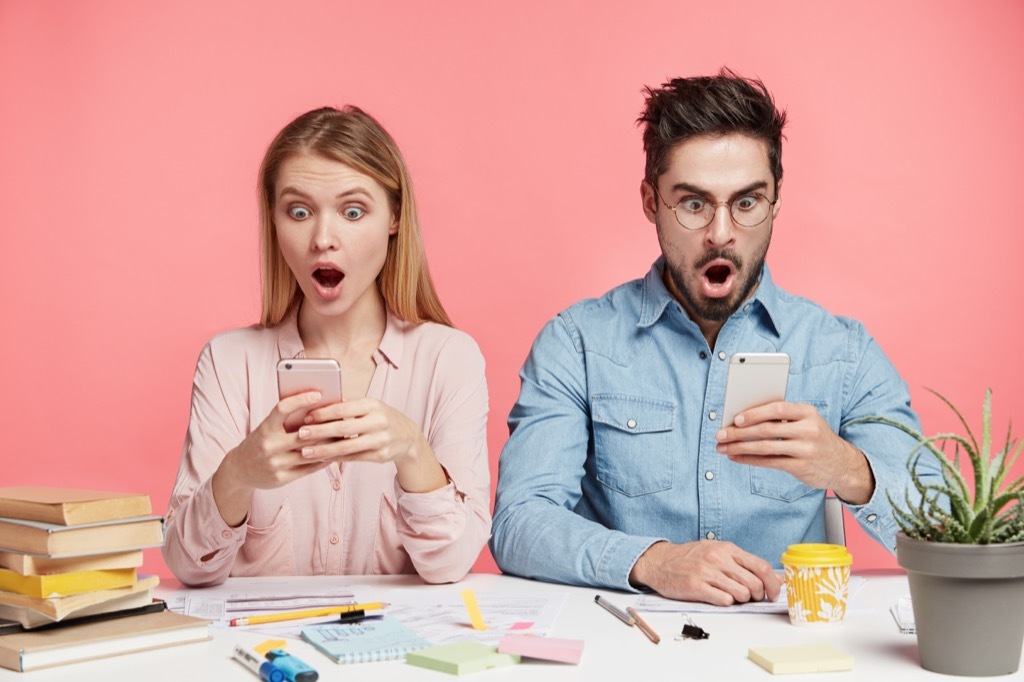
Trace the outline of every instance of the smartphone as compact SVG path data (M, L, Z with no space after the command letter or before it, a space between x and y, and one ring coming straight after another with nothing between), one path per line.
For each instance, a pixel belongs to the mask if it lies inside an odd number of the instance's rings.
M285 418L285 431L296 431L303 423L307 413L322 406L342 401L341 378L341 367L335 359L320 359L302 358L281 360L277 365L278 385L280 398L290 397L299 393L316 390L321 393L322 399L316 404L292 413Z
M785 400L790 361L788 354L779 352L764 353L748 352L739 352L731 356L728 369L723 412L723 426L732 426L736 415L748 409L771 402Z

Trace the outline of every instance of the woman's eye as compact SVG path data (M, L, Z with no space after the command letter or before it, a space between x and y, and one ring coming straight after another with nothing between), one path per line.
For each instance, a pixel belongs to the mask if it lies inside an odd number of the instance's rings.
M362 217L365 213L364 209L359 207L351 206L345 208L342 213L345 218L349 220L357 220Z
M704 210L705 202L704 200L698 197L691 197L681 201L680 206L690 213L699 213Z
M299 206L295 206L289 208L287 212L289 216L293 219L298 220L303 220L307 218L311 215L310 211L304 207Z

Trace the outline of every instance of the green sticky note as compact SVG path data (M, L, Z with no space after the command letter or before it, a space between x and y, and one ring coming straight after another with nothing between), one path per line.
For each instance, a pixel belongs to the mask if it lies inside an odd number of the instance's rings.
M521 661L519 655L499 653L496 647L472 641L462 641L428 648L408 653L405 658L407 663L442 672L458 675L482 671L487 669L517 664Z

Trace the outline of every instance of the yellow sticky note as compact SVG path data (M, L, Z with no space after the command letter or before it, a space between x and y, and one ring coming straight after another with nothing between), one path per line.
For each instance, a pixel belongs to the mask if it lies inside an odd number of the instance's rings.
M480 611L474 591L470 588L461 592L461 596L466 606L473 628L477 630L485 630L489 628L484 622L482 615Z
M263 656L265 656L268 651L275 649L284 649L286 646L286 640L280 639L270 639L272 640L267 640L253 647L256 652Z

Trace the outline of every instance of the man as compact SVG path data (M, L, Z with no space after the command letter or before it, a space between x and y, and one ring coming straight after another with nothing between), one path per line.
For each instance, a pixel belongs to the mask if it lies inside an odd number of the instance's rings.
M777 597L781 582L773 570L789 543L824 541L823 507L826 488L835 492L867 532L892 551L897 529L885 492L900 500L910 484L904 463L915 442L890 425L853 421L880 414L918 429L906 385L859 322L831 315L811 302L782 291L772 281L765 259L782 200L781 140L785 119L763 84L724 70L717 76L673 80L659 89L648 89L643 116L646 171L640 190L644 215L655 225L662 253L646 277L564 310L542 329L521 372L521 394L509 417L510 437L501 455L491 548L504 572L553 581L627 590L650 589L670 598L725 604ZM782 351L792 357L786 399L746 410L726 429L721 422L728 361L733 352ZM940 473L930 460L919 470L926 478Z

